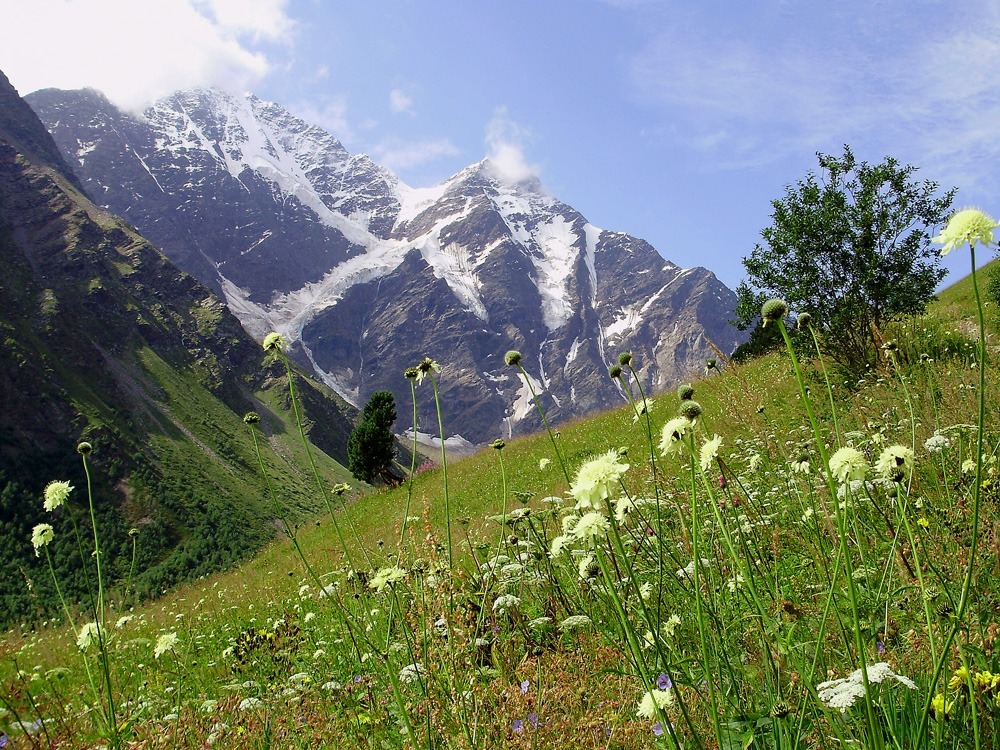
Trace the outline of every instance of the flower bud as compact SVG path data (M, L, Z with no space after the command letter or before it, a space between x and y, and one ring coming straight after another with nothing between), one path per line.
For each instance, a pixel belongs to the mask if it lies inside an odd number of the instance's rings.
M496 450L502 450L506 445L505 441L501 439L497 439L491 443L491 447Z
M89 442L83 441L78 444L77 448L77 452L82 455L89 455L92 451L92 446Z
M256 424L260 422L260 415L255 412L251 411L244 414L243 420L247 425L251 425Z
M683 384L678 387L678 397L683 402L692 399L695 391L691 384Z
M702 407L698 402L691 400L686 400L681 403L679 410L679 414L694 423L702 414Z
M618 361L620 365L624 367L629 365L632 360L632 352L624 352L619 355Z
M798 315L797 322L797 328L800 330L806 330L810 325L812 320L812 316L809 312L804 312Z
M763 304L761 312L764 328L770 323L778 321L785 317L788 313L788 307L786 301L779 299L770 299Z
M621 377L622 373L622 368L618 365L613 365L609 370L609 375L612 379L616 379Z
M522 356L520 352L516 350L511 350L506 353L505 357L505 361L507 365L512 366L516 366L520 364Z

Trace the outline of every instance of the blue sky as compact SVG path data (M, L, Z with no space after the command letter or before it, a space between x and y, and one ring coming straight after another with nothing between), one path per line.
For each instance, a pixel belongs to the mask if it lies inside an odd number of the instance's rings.
M368 153L414 187L431 185L489 154L518 171L537 173L548 190L600 227L639 235L680 266L707 266L733 287L743 278L741 262L770 221L771 201L816 165L815 152L836 153L848 142L858 158L876 162L888 154L920 168L917 176L960 188L956 203L1000 214L1000 7L996 0L683 1L657 0L354 1L288 0L17 0L7 16L23 20L0 27L0 66L22 94L47 86L66 88L93 86L128 108L175 89L199 85L254 92L331 131L352 151ZM945 259L954 279L968 272L968 256L956 252Z

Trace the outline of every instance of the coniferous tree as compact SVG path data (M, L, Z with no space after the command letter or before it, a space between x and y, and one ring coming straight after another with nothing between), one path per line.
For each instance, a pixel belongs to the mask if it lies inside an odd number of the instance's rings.
M369 399L362 412L361 420L349 437L347 447L350 472L354 477L370 484L378 477L389 483L394 482L396 478L392 475L391 470L395 455L395 445L391 428L396 418L394 398L390 391L376 391Z

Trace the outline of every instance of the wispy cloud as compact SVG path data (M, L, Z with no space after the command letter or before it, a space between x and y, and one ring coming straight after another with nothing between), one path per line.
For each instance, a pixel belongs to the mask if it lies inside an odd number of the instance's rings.
M529 163L525 156L525 147L532 137L531 132L509 118L506 107L500 107L495 112L491 121L487 124L485 138L486 154L494 168L506 179L512 182L519 182L540 175L540 169L537 165Z
M286 105L288 110L306 122L323 128L343 143L348 144L355 142L358 137L348 115L349 109L345 98L341 96L334 96L321 103L310 101L300 101Z
M24 94L42 87L74 88L97 87L119 105L133 110L157 97L181 88L212 86L239 91L250 87L270 72L273 63L255 45L262 42L284 44L290 41L296 26L285 10L287 0L163 0L149 3L124 0L36 0L18 7L18 22L0 24L0 49L5 53L4 68L13 84ZM45 28L45 45L24 29Z
M1000 22L994 5L985 0L960 0L963 9L948 3L921 2L920 13L907 14L913 4L882 3L881 27L871 27L861 2L848 2L849 7L806 15L801 7L781 10L783 26L776 23L771 31L736 26L704 32L697 17L683 18L662 31L631 60L630 73L639 96L662 113L666 135L704 153L713 168L766 164L794 152L828 149L843 143L862 143L886 153L923 158L923 167L960 172L963 160L1000 156ZM975 25L964 24L970 16L978 19ZM781 2L768 5L775 13Z
M444 157L456 156L461 152L449 139L438 139L413 142L405 142L397 140L391 140L377 145L371 149L373 158L379 163L394 171L404 170L423 165Z
M391 111L395 114L400 114L405 113L414 114L413 105L413 99L400 89L397 88L390 91L389 96L389 106Z

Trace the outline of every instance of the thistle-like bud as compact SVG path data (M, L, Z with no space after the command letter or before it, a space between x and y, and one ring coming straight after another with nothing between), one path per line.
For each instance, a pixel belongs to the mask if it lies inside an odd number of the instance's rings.
M619 355L618 361L623 368L631 364L632 358L632 352L624 352Z
M679 409L679 414L694 423L699 418L702 413L702 406L697 402L689 399L682 402Z
M621 377L622 373L622 368L618 365L614 365L609 368L609 376L613 379L617 379Z
M256 424L260 422L260 415L255 412L251 411L244 414L243 420L247 425L251 425Z
M85 456L90 454L92 451L92 446L89 442L83 441L78 444L77 449L78 453Z
M516 350L509 350L505 356L505 361L507 365L512 366L516 366L520 364L522 356L520 352Z
M134 527L129 529L128 535L133 538L138 537L140 533L139 529Z
M419 371L414 365L405 369L403 375L408 379L414 379L418 377Z
M809 312L804 312L799 314L797 320L797 326L798 330L806 330L810 325L812 320L812 316Z
M771 714L773 718L782 719L787 717L791 712L791 708L785 701L778 701L772 706Z
M335 496L341 496L345 494L351 490L351 486L345 483L340 483L335 485L331 488L332 492Z
M714 370L718 368L717 360L714 358L710 358L706 360L706 371Z
M788 307L786 301L779 299L770 299L763 304L761 312L764 328L770 323L778 321L785 317L788 313Z
M277 350L282 351L285 349L285 341L282 335L276 332L272 332L265 337L262 345L265 351Z
M692 399L695 391L691 384L683 384L678 387L678 396L681 402Z
M506 445L505 441L501 439L497 439L491 443L491 447L496 450L502 450Z
M620 446L617 450L618 457L624 459L627 455L629 450L627 446Z

